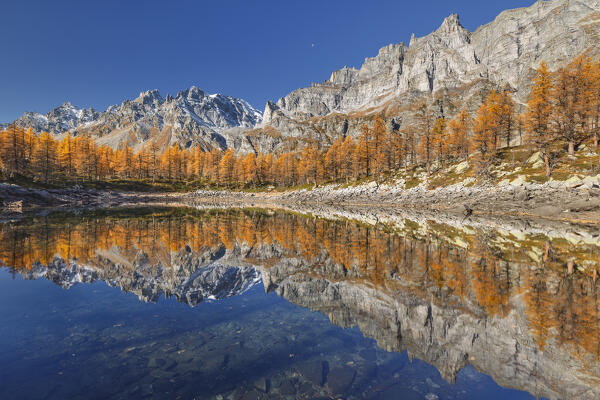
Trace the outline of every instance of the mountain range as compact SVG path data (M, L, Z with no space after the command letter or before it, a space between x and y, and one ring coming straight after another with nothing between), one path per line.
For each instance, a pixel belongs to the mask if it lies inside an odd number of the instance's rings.
M231 147L241 152L290 150L311 142L326 146L342 135L358 136L361 126L380 114L391 131L411 124L419 101L430 102L435 115L451 118L464 107L473 113L491 88L512 89L520 109L527 99L530 82L541 61L546 61L552 70L562 66L584 51L593 57L600 55L600 0L539 0L529 7L503 11L491 22L471 32L462 26L458 15L454 14L445 19L437 30L419 39L413 35L409 44L391 44L380 49L375 57L367 58L359 69L345 67L332 73L328 80L294 91L274 102L268 101L262 114L243 100L218 94L207 95L195 87L164 98L155 90L143 92L138 98L110 107L104 112L78 108L66 103L46 114L26 113L15 122L19 125L59 133L70 131L75 134L88 133L96 137L99 142L116 148L125 142L137 148L153 139L161 146L177 143L184 147L199 146L205 149L213 147L224 149Z
M16 120L17 126L30 127L37 132L45 131L62 134L68 131L75 135L82 134L90 134L100 143L116 148L125 143L137 148L151 140L163 147L176 143L184 147L199 146L206 150L214 147L223 149L227 147L228 138L227 129L238 127L252 127L261 121L261 114L244 100L220 94L207 94L193 85L190 89L181 91L175 96L167 95L164 99L157 89L143 92L133 100L126 100L122 104L110 106L106 111L99 112L91 108L81 109L68 102L54 109L45 115L29 111Z

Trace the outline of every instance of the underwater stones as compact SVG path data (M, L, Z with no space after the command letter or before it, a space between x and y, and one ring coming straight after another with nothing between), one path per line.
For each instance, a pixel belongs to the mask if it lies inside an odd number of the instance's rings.
M356 370L348 366L344 365L344 366L335 367L331 369L327 375L327 385L333 393L338 394L342 394L348 391L353 382L356 375Z
M147 363L148 368L159 368L165 365L166 363L167 362L163 359L159 358L154 358L154 357L149 359L148 364Z
M261 394L255 390L250 390L252 391L247 392L239 398L241 399L239 400L258 400L262 398Z
M374 361L377 359L377 355L375 350L373 349L364 349L360 351L359 354L362 358L368 361Z
M300 374L308 381L320 387L323 383L324 373L323 363L319 360L315 360L299 365L297 368Z
M270 387L270 381L263 377L258 379L253 383L254 388L266 393L269 391Z
M409 388L404 387L398 384L389 387L379 392L375 398L379 400L399 399L406 400L412 400L423 399L422 395L413 390Z
M280 386L279 387L279 392L284 395L292 395L296 394L296 388L294 383L291 379L287 379L282 381Z

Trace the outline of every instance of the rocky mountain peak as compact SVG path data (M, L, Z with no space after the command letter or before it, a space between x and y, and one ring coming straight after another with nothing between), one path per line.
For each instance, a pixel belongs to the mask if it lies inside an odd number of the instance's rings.
M351 84L354 79L358 76L359 72L356 68L349 68L345 66L345 67L339 70L333 71L329 80L330 83L337 85L342 85L342 86Z
M203 98L207 96L206 95L204 91L195 86L191 86L190 88L178 92L176 98L181 100L184 99L198 100Z
M92 109L80 109L67 102L46 114L27 112L15 122L22 127L32 127L35 132L46 131L61 134L67 131L77 134L87 133L94 137L98 143L117 148L126 143L138 149L150 140L160 143L164 146L176 143L183 147L198 146L206 149L227 147L227 142L236 139L239 134L232 138L222 136L225 130L240 127L252 127L261 121L262 114L251 106L244 100L219 94L208 95L196 86L180 91L175 98L168 94L165 100L157 89L142 91L137 98L108 107L106 111L99 113Z
M196 98L196 99L200 98L205 97L205 92L201 90L195 86L193 86L187 91L189 99L190 98Z
M164 100L161 95L157 89L151 89L153 90L142 91L139 95L134 101L141 104L148 105L154 104L158 105L163 104Z
M438 28L437 32L442 33L446 33L446 34L466 29L461 25L459 15L454 13L444 19L442 25Z
M452 14L445 19L437 30L423 37L419 38L411 37L410 48L414 50L415 47L430 47L439 51L439 48L458 49L470 43L470 39L471 33L460 24L459 14Z

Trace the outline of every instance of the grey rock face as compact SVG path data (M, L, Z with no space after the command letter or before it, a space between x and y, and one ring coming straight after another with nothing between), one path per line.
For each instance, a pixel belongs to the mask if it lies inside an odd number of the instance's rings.
M504 11L493 21L470 32L461 25L457 14L449 16L435 32L420 38L412 37L408 47L402 43L385 46L374 58L367 58L359 69L345 68L333 72L327 81L294 91L274 103L267 103L262 124L276 128L283 136L322 140L327 144L341 134L358 135L360 123L369 121L363 116L375 113L384 113L388 124L411 122L410 104L421 100L438 101L436 108L439 116L452 117L465 105L471 112L480 102L484 92L492 87L513 89L518 102L526 102L532 76L542 60L546 61L552 69L562 66L576 56L588 50L591 56L600 54L600 2L576 0L541 0L529 7ZM332 118L337 113L345 114L348 118ZM330 117L319 124L314 118ZM358 119L359 123L348 123L348 119Z
M532 7L505 11L492 22L479 28L473 33L461 26L458 15L454 14L445 19L436 31L424 37L412 38L408 47L403 44L392 44L381 49L376 57L367 58L359 70L346 68L333 72L329 80L308 88L299 89L280 99L277 103L277 108L290 117L325 115L331 112L347 113L359 109L379 106L391 99L401 97L413 91L434 94L440 90L456 88L479 79L488 79L497 85L507 84L516 89L519 94L526 94L527 78L543 59L553 68L561 66L572 58L588 49L598 51L598 34L600 30L600 3L596 1L553 0L536 2ZM269 124L272 119L272 113L265 112L264 123ZM266 111L273 107L267 103Z
M261 121L261 114L244 100L218 94L207 94L195 86L180 92L174 97L169 95L164 99L156 89L143 92L134 100L127 100L119 105L113 105L103 112L98 112L92 109L78 109L68 102L44 115L30 112L26 113L15 122L19 125L38 132L45 131L61 134L69 131L74 134L89 134L96 138L98 142L116 148L125 143L137 149L152 139L162 147L176 143L184 147L194 146L226 148L228 134L222 135L225 130L235 127L251 127Z

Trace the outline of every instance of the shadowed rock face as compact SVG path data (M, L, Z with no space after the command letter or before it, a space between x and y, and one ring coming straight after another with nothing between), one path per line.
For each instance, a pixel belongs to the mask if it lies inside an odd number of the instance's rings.
M292 303L327 314L332 323L343 327L358 326L364 335L375 339L382 349L410 354L435 366L446 380L453 382L458 372L468 364L491 376L498 384L553 399L558 398L594 399L600 396L600 350L597 340L600 328L599 290L595 282L597 262L585 257L597 254L597 236L581 235L544 236L531 225L491 229L489 224L454 225L431 220L400 218L392 223L370 223L368 212L360 223L257 210L190 210L186 213L154 212L151 217L63 219L60 226L49 221L41 231L38 225L1 226L0 258L28 278L43 277L68 288L75 283L99 280L137 294L144 301L156 301L160 295L174 296L180 301L193 305L207 298L222 298L244 292L262 277L265 290L275 292ZM15 249L31 248L28 254L15 254ZM53 257L47 262L41 254Z

